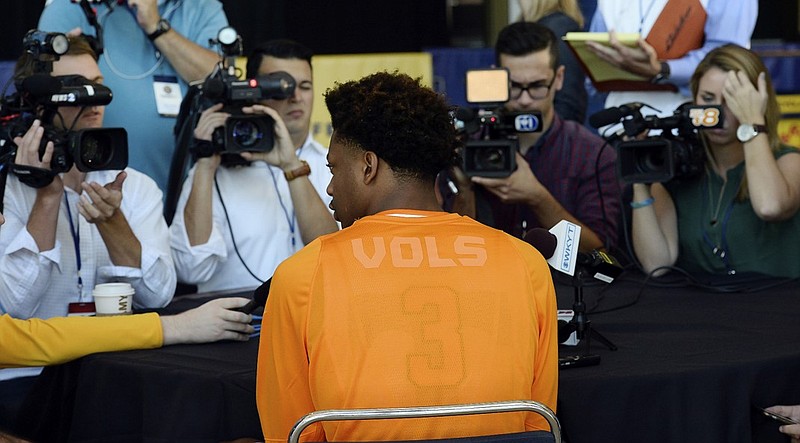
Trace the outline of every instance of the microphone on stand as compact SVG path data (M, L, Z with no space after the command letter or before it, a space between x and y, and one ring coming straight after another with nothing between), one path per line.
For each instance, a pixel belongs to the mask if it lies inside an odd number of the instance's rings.
M580 237L581 226L565 220L562 220L549 230L550 231L540 228L536 228L529 231L523 236L523 240L529 243L541 253L551 267L559 271L573 277L577 260Z
M594 250L589 253L578 252L578 246L580 235L580 226L567 221L563 220L548 231L541 228L536 228L529 231L524 235L523 240L532 245L543 255L552 268L572 276L577 265L588 271L591 276L606 283L610 283L622 273L623 268L613 256L601 250Z

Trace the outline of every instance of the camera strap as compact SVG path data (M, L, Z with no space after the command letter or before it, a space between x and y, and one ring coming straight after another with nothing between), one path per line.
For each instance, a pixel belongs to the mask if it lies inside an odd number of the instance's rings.
M25 165L11 164L10 169L18 178L22 184L35 188L42 188L51 184L57 173L51 170Z

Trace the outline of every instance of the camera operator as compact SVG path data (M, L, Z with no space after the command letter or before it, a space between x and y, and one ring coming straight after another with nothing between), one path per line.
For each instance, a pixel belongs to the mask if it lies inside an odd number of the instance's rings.
M511 88L510 99L505 106L508 111L538 111L542 113L542 132L518 133L520 151L516 157L517 169L507 178L467 177L458 170L451 174L458 190L453 200L445 195L445 208L475 218L481 207L481 199L488 200L491 208L489 217L478 213L477 219L522 239L527 230L538 227L550 228L563 219L582 225L580 250L588 251L616 244L620 189L615 170L615 154L612 148L601 149L603 140L578 123L561 119L554 107L554 94L563 87L564 67L558 64L558 51L554 34L544 26L530 22L518 22L507 26L499 34L495 49L498 65L510 70Z
M148 0L92 1L91 5L103 30L103 56L100 62L100 69L116 97L107 110L107 125L127 128L131 145L137 148L131 155L131 166L154 179L162 191L166 192L170 163L174 149L173 129L182 93L186 94L189 83L202 80L213 70L218 58L215 52L209 49L209 42L228 22L220 0ZM94 34L79 5L73 0L48 0L40 16L38 28L47 31L69 32L80 26L84 34Z
M91 302L94 284L115 281L129 282L135 290L134 307L153 308L166 306L171 300L176 286L176 276L168 245L168 230L162 215L161 192L151 178L128 167L125 171L101 170L84 173L74 166L66 172L55 175L49 183L37 188L24 184L16 174L8 174L4 197L6 222L0 231L0 311L20 319L65 316L81 302ZM52 64L52 76L79 75L93 82L103 82L95 54L83 37L70 38L68 52ZM38 119L23 136L14 139L17 148L15 161L17 165L49 170L55 145L49 140L40 159L40 146L46 133ZM53 122L54 129L74 131L103 126L104 106L79 107L59 106ZM26 53L18 60L15 76L22 79L35 73L36 61ZM9 369L0 371L0 380L36 375L39 370Z
M171 244L179 279L183 282L198 285L201 291L257 286L270 277L279 263L317 237L339 229L328 207L330 198L325 191L331 176L326 164L326 149L312 139L309 131L313 96L311 51L301 44L287 40L272 40L257 47L248 59L247 78L283 71L291 75L296 81L295 93L285 100L269 100L242 109L244 113L269 115L274 121L274 148L267 152L242 152L241 157L251 163L243 166L220 166L222 157L218 153L197 160L184 184L171 228ZM202 112L194 132L195 140L211 141L214 129L224 124L229 115L221 111L221 103Z
M633 243L636 254L646 272L652 272L661 267L674 265L690 272L718 275L752 273L795 278L800 277L800 220L800 152L795 148L781 144L777 130L780 113L773 87L765 66L756 54L739 46L730 44L713 49L700 63L692 76L690 84L695 105L723 105L724 123L723 128L702 130L699 136L706 149L705 172L690 180L671 180L665 183L635 183L633 189Z

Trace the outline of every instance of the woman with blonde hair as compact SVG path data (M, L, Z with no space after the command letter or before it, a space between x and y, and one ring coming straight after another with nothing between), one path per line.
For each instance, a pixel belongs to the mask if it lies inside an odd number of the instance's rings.
M521 13L519 21L537 22L553 31L559 41L558 46L559 63L565 66L565 72L564 83L561 90L555 94L555 109L562 118L585 123L587 104L587 93L585 87L585 76L580 65L566 44L560 39L568 32L583 31L584 19L576 0L517 0Z
M795 278L800 277L800 216L800 150L781 144L777 130L780 113L771 80L761 59L754 53L740 46L730 44L713 49L699 64L689 82L694 102L698 105L722 105L724 121L722 128L701 131L701 138L706 150L705 172L694 178L652 184L638 183L633 185L633 243L635 252L646 272L674 265L686 271L719 275L749 273Z

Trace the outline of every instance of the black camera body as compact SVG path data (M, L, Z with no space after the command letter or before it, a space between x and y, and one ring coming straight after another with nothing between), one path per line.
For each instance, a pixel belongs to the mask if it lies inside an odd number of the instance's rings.
M625 109L621 116L625 134L631 137L649 130L662 130L659 136L651 136L641 140L622 141L617 146L617 165L619 178L626 183L649 183L688 179L696 176L704 171L705 157L705 150L698 130L720 128L724 124L721 106L698 106L686 103L677 108L671 116L666 117L650 116L644 117L639 110L640 106L624 105L617 109Z
M216 69L203 83L202 96L208 106L218 103L223 103L222 111L230 114L224 126L216 129L212 135L211 152L194 152L201 157L220 152L224 164L244 164L239 154L243 152L270 152L274 145L274 121L269 115L260 115L244 114L241 108L268 99L283 100L293 96L297 81L289 74L281 71L243 80L239 79L232 62L225 59L241 55L241 39L233 28L227 27L219 31L217 40L213 43L218 43L222 51L222 57Z
M542 117L540 112L509 112L502 108L502 104L507 102L510 97L508 70L503 68L468 70L466 75L467 101L479 108L460 108L455 111L453 118L457 130L467 138L461 153L461 167L466 175L497 178L507 177L516 170L516 154L519 150L518 133L542 132Z
M68 44L62 34L46 33L30 30L23 41L24 50L35 59L37 68L44 68L44 73L36 70L33 74L15 81L17 94L1 98L0 110L0 162L13 162L17 147L13 140L16 136L23 136L36 118L41 120L44 133L39 150L39 157L43 156L48 142L53 142L54 148L49 173L54 174L69 171L74 164L82 172L125 169L128 163L127 132L122 128L93 128L73 131L56 127L53 123L61 106L87 107L108 105L113 97L111 90L102 84L92 82L80 75L50 76L51 64L40 64L42 57L50 63L67 51ZM54 44L62 45L58 48L48 48Z

